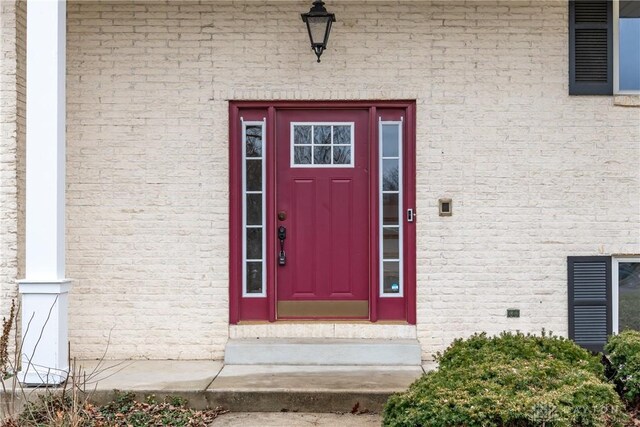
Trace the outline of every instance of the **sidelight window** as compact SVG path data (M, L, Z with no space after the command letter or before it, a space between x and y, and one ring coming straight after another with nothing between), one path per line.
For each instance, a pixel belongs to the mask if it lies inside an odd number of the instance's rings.
M402 225L403 219L402 211L403 207L402 196L403 192L402 183L402 122L379 121L379 186L380 224L379 228L380 240L380 296L391 297L403 297L403 244L403 229Z
M265 254L266 240L265 225L266 221L265 196L265 122L246 122L242 122L242 142L243 148L242 167L243 215L243 246L242 250L243 256L243 297L266 297L266 260Z

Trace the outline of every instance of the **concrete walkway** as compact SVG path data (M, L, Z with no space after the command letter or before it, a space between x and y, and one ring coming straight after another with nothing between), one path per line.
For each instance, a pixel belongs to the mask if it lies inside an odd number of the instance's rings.
M114 397L114 389L134 392L141 400L145 395L154 394L159 398L170 395L183 397L189 400L190 406L201 409L221 406L233 412L297 412L328 413L335 412L350 413L354 407L362 411L380 412L389 395L405 389L424 372L421 366L384 367L365 366L226 365L216 361L102 361L84 361L77 364L86 374L85 388L95 403L106 403Z

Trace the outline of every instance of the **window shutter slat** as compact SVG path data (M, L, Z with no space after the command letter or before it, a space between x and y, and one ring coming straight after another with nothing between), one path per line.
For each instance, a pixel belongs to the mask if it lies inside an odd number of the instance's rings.
M608 80L607 42L607 29L575 29L575 79L576 83L601 83L606 84Z
M572 0L569 3L569 93L573 95L609 95L613 93L613 28L612 3L608 1Z
M602 306L591 306L574 306L574 340L579 344L585 346L601 346L599 348L605 344L608 336L606 327L607 313L606 307Z
M575 10L575 23L606 23L607 3L606 1L583 1L576 1Z
M568 264L569 324L569 337L578 344L592 351L602 351L611 332L611 258L606 256L597 257L568 257Z

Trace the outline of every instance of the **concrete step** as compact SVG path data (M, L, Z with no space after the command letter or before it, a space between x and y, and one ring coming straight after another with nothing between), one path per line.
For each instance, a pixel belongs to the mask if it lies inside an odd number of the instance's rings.
M228 341L225 351L225 365L330 365L417 366L421 365L421 349L418 341L414 339L385 340L381 339L328 339L324 338L312 339L256 338L252 339L232 339Z
M245 411L252 412L341 412L362 411L381 412L389 396L393 393L406 390L410 384L423 374L423 369L419 366L331 366L259 365L225 365L220 373L207 389L207 398L210 406L221 406L235 412Z
M349 366L241 365L224 365L219 361L142 361L119 361L83 361L78 364L87 375L81 386L86 389L87 399L100 406L116 398L115 390L134 393L139 402L152 393L159 401L168 396L177 396L187 399L191 408L198 409L214 408L220 406L235 412L351 412L354 408L361 411L380 412L391 393L403 391L424 372L422 366ZM28 389L26 394L31 399L37 398L37 392L44 389ZM5 398L0 391L0 400Z

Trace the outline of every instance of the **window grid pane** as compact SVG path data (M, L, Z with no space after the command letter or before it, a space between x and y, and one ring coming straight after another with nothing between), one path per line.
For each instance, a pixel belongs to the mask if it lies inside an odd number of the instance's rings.
M383 293L388 294L396 294L400 292L400 271L399 267L400 263L396 261L391 262L385 261L383 263Z
M245 294L250 295L261 295L263 292L263 265L261 261L256 262L252 261L247 261L244 266L246 274Z
M264 143L265 125L262 121L257 123L243 123L242 129L243 143L243 169L242 184L244 196L243 201L243 234L242 243L243 269L243 297L266 297L265 274L266 264L264 254L265 241L264 224L265 212Z
M245 144L246 156L248 158L262 158L262 126L247 126L246 129L246 146Z
M403 296L402 268L403 264L402 243L403 218L402 211L402 147L401 122L381 122L379 128L379 183L380 223L379 227L380 241L380 295L384 297L399 297Z

